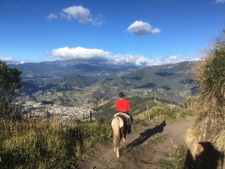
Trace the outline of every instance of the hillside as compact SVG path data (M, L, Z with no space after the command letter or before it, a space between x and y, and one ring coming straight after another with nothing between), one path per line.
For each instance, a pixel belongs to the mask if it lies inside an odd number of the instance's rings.
M131 98L126 99L129 101L131 109L130 108L130 113L136 118L145 118L142 116L146 115L145 119L147 116L147 104L150 111L153 107L161 107L163 110L160 109L160 113L163 114L164 111L165 113L165 115L168 116L172 115L175 118L179 113L175 112L178 110L180 110L182 109L180 105L174 102L170 102L165 100L158 100L160 99L155 100L152 98L145 98L135 97ZM94 112L98 112L95 115L96 118L105 117L111 118L113 113L115 113L115 104L116 100L111 100L103 99L95 106L97 107L93 108ZM155 116L153 112L152 113L152 119ZM172 113L172 114L169 113L173 112Z
M156 95L156 97L179 102L183 98L193 95L195 93L196 85L194 84L194 80L190 70L194 64L194 62L181 62L183 63L164 65L158 66L154 66L141 68L133 72L123 75L112 78L105 78L93 85L100 90L106 86L110 88L113 91L119 92L121 90L126 91L128 96L153 97Z
M71 105L78 104L86 104L93 105L98 101L103 98L110 98L116 99L119 91L124 91L128 97L155 97L177 102L180 102L184 99L191 96L195 93L196 85L194 82L192 75L189 71L191 69L195 62L183 62L181 63L157 66L153 66L141 68L130 73L123 74L118 76L109 76L105 77L93 76L84 76L76 74L73 74L62 77L54 78L24 78L23 84L25 88L24 97L39 101L50 101L54 103L61 104Z

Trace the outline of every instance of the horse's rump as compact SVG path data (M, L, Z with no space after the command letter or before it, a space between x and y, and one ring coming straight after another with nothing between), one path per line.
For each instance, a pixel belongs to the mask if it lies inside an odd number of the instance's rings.
M117 126L115 125L119 126L119 128L125 127L124 126L124 121L122 117L118 116L114 116L111 121L111 125L113 129L114 127L112 126Z

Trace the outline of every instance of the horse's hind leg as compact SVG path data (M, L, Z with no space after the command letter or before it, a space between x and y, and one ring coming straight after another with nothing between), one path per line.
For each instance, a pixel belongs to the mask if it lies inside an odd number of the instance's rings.
M126 149L126 138L124 136L123 139L124 146Z
M119 157L120 156L119 153L119 147L117 147L116 150L116 156Z
M116 153L117 152L117 148L115 146L114 148L114 152Z

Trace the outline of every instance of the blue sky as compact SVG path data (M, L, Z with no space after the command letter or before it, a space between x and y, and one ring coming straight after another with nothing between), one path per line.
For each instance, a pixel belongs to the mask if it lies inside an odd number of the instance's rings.
M178 62L188 60L194 60L200 57L199 52L208 46L208 45L219 33L224 28L225 14L225 0L122 0L114 0L112 1L100 0L0 0L0 60L15 60L20 62L35 61L47 61L63 59L94 60L102 60L118 64L153 65Z

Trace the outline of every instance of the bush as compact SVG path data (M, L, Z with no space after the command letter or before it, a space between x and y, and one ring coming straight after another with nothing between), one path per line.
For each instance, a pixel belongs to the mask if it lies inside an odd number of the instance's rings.
M194 69L195 74L200 86L200 91L197 98L197 106L195 103L195 109L205 114L211 113L217 115L221 115L224 119L225 89L225 30L223 30L222 34L217 38L212 47L208 50L207 50L205 55L203 59L202 60L198 62ZM204 106L204 109L200 108Z
M216 39L211 47L206 50L204 57L198 62L194 68L194 72L199 83L199 92L196 98L194 103L193 110L196 114L195 121L193 125L191 133L193 133L192 139L189 142L190 147L197 147L194 156L202 151L199 147L200 147L196 140L201 141L206 141L220 151L225 151L225 135L222 131L225 129L221 126L224 126L225 112L225 59L225 30L223 30L220 36ZM225 159L220 160L224 161ZM225 164L222 165L225 167ZM212 161L212 159L208 158Z
M154 106L151 110L150 114L153 119L156 115L157 116L164 114L164 109L162 107L158 106Z
M171 119L175 119L176 118L178 113L180 112L178 111L172 111L171 109L167 108L163 108L159 106L154 106L151 110L150 115L151 113L151 118L157 117L160 116Z

